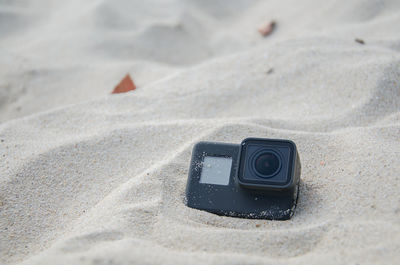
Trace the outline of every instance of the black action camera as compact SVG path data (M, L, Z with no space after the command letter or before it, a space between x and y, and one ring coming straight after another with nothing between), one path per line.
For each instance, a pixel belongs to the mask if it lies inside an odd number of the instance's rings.
M286 220L291 218L295 209L299 192L299 186L301 166L296 146L293 141L256 138L246 138L240 145L234 144L211 142L198 142L193 149L186 191L186 202L189 207L203 210L220 215L257 219Z

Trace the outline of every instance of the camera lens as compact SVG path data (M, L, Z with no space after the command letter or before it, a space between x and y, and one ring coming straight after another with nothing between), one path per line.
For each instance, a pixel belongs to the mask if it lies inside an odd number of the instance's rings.
M272 152L263 152L256 157L254 161L255 170L256 170L258 174L264 177L268 177L274 175L280 168L280 160L278 156Z

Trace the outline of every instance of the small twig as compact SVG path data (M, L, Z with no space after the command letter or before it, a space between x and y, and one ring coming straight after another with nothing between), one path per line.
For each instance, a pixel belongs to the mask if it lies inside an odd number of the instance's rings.
M266 74L270 74L274 72L274 68L270 68L266 73Z
M365 43L363 39L357 38L356 37L355 42L356 42L364 45Z

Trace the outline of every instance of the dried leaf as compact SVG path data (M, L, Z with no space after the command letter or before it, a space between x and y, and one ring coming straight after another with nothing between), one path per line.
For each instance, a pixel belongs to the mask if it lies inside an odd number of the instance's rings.
M271 21L271 22L264 24L258 28L259 33L263 36L267 36L272 33L276 26L276 22L275 21Z
M121 93L123 93L137 89L129 74L128 73L114 89L112 92L112 94Z

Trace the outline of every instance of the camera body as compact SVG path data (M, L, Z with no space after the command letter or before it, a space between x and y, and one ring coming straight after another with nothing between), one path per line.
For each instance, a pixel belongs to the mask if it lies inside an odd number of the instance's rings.
M301 166L296 146L293 141L256 138L245 138L240 145L236 144L209 142L198 142L193 149L186 191L186 203L189 207L203 210L220 215L257 219L286 220L291 218L294 213L298 197Z

